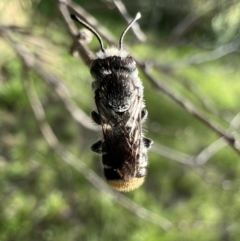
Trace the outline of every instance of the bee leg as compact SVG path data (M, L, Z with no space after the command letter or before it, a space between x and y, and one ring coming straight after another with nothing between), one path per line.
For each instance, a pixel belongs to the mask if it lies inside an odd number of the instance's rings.
M143 121L147 118L148 112L144 107L141 111L141 120Z
M144 137L143 139L143 143L146 148L150 148L153 143L153 141L149 139Z
M92 145L91 148L92 151L97 153L102 154L102 141L101 140L97 142Z
M91 113L91 117L96 124L101 125L101 118L99 114L95 111L92 111Z

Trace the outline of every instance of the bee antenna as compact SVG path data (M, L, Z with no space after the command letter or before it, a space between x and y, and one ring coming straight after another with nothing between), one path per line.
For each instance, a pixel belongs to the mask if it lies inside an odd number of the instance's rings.
M141 14L142 13L138 12L135 17L129 24L126 28L121 35L119 42L119 49L121 50L123 47L123 39L126 33L132 26L137 20L141 18Z
M102 52L106 52L105 51L102 39L101 38L97 31L87 23L75 15L71 14L71 18L75 21L76 21L82 25L91 32L93 33L98 40L100 44L100 48Z

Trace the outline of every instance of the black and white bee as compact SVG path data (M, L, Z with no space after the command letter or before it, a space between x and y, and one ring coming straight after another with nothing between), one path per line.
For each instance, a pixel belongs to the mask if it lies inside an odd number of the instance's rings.
M138 72L134 58L127 53L123 48L123 41L124 35L141 16L139 12L134 19L128 25L121 35L118 47L113 47L105 49L101 38L97 31L80 19L74 15L70 16L77 21L93 33L97 38L100 44L100 51L96 54L97 58L92 63L90 69L90 73L95 80L92 84L93 90L95 94L95 100L97 111L92 111L91 116L94 122L102 127L103 139L92 145L91 149L95 152L101 154L104 174L107 181L111 186L119 191L130 191L139 187L144 181L147 171L147 150L151 147L152 141L143 136L142 126L142 122L146 119L147 115L143 98L143 84L138 76Z

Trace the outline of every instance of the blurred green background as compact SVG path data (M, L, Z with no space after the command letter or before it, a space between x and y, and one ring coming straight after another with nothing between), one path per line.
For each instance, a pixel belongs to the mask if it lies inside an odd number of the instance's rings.
M148 174L145 184L139 189L124 195L152 212L169 220L173 225L173 229L165 231L159 226L140 218L112 200L112 198L94 187L80 173L65 163L51 151L41 134L22 84L22 63L4 38L0 39L0 241L11 241L54 240L58 241L89 240L121 240L138 241L147 240L156 241L192 240L203 241L211 240L235 241L240 240L240 192L239 185L240 159L231 147L222 147L202 165L193 167L180 163L179 158L185 154L187 160L193 160L204 149L219 138L215 133L196 119L163 93L156 91L140 72L145 89L145 98L149 116L145 124L146 136L152 139L155 143L149 154L149 163ZM123 1L132 17L140 10L142 18L138 21L147 38L146 42L138 42L130 30L124 41L134 57L143 59L169 68L165 73L154 69L153 74L159 82L163 82L176 92L187 98L211 120L228 129L232 119L236 125L235 134L239 135L236 116L239 112L240 76L239 36L240 22L240 1L167 0L161 1L148 0ZM25 35L12 32L16 39L39 57L44 68L60 77L69 90L72 100L88 114L94 109L94 101L91 86L92 79L87 68L80 59L69 55L69 49L72 43L57 6L57 1L39 0L0 0L0 24L24 26L30 29L31 35ZM48 121L62 144L102 178L100 162L101 158L90 151L90 146L100 138L100 134L89 130L75 123L57 96L34 71L31 71L31 78L46 112ZM110 1L76 1L118 38L127 24ZM159 144L169 147L167 153L176 157L171 159L163 155ZM88 46L95 52L99 47L95 39ZM221 54L214 61L207 61L216 51ZM226 55L226 49L235 46L235 50Z

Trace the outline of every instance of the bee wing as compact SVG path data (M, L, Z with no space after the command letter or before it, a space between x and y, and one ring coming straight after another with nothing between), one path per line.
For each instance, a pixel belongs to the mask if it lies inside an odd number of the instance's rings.
M143 105L143 97L139 90L137 88L136 90L135 97L133 103L129 109L130 117L127 123L127 124L129 131L129 137L131 141L132 147L136 154L140 154L141 150L142 133L141 114L142 109Z
M112 145L112 148L116 149L116 143L120 143L118 142L121 141L121 147L125 147L126 150L129 150L129 152L138 154L141 150L142 133L141 120L141 113L143 105L143 98L142 89L137 86L134 79L129 77L123 81L128 84L127 88L134 90L129 100L130 106L126 111L120 113L116 112L110 107L106 106L103 100L102 96L108 96L108 93L103 86L100 91L96 93L95 100L98 111L101 118L101 124L104 137L104 140L108 142L108 145ZM125 93L117 93L120 95ZM101 96L99 95L101 91Z

